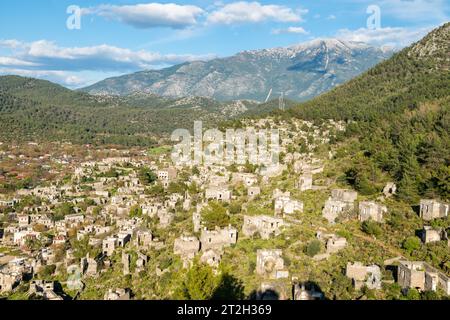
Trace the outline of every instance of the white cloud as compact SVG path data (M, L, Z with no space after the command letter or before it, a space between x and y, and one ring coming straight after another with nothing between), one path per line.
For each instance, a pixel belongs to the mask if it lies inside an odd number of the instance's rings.
M142 50L134 50L107 45L102 45L83 47L65 47L59 46L54 42L43 40L28 43L15 40L0 40L0 47L7 48L11 53L7 56L0 56L0 74L13 74L44 79L59 83L69 87L78 87L90 84L106 77L105 75L111 76L138 71L144 69L155 69L189 61L208 60L217 57L212 54L199 55L185 54L164 54Z
M291 34L299 34L308 35L309 33L304 28L300 27L287 27L289 28L281 29L276 29L272 30L272 34L286 34L284 33Z
M386 45L401 48L405 47L414 42L419 40L429 32L432 28L411 29L400 27L388 27L384 28L374 29L361 28L356 30L342 29L337 32L336 37L345 40L352 41L363 42L375 45Z
M173 64L189 61L202 60L208 60L217 56L210 54L202 55L180 54L163 54L142 50L135 51L128 49L103 44L103 45L84 47L60 47L56 43L45 40L41 40L30 43L19 42L18 51L13 50L14 55L20 58L15 60L23 66L31 66L42 65L47 68L51 69L66 70L100 70L104 71L115 70L124 70L122 71L150 68L156 65ZM7 57L9 62L14 62L13 58ZM6 57L2 58L6 61Z
M97 7L85 8L81 11L85 15L96 15L111 19L114 19L137 28L143 28L166 27L178 29L198 24L197 23L198 18L205 13L203 9L199 7L191 5L180 5L172 3L163 4L159 3L148 3L146 4L126 5L122 6L110 5L101 5Z
M11 57L6 57L0 56L0 65L3 66L25 66L29 67L33 66L37 66L40 65L32 62L26 61L19 59Z
M381 15L387 15L392 16L398 19L417 22L420 21L437 21L440 23L448 20L448 10L450 10L450 3L446 0L384 0L379 2L381 9ZM444 12L447 11L447 14Z
M11 39L7 40L0 40L0 47L2 47L14 49L19 48L22 44L23 43L19 41L14 39Z
M294 10L288 7L279 5L263 5L258 2L249 2L241 1L228 4L212 12L208 15L207 22L211 24L229 24L227 25L238 23L257 23L267 21L290 22L302 22L302 15L307 13L307 10L303 9Z
M332 14L328 16L327 19L328 20L335 20L336 18L336 16Z

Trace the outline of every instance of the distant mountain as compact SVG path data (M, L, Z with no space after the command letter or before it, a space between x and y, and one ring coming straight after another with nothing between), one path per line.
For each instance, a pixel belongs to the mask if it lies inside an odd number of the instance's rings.
M344 83L391 56L393 52L388 49L377 48L358 42L350 42L333 39L326 39L313 41L290 47L241 52L231 57L211 60L206 62L200 61L181 64L166 69L145 71L104 80L81 90L89 93L99 95L127 95L135 92L139 92L174 98L198 96L212 98L220 101L239 100L239 99L265 101L269 92L273 92L270 98L279 97L283 91L286 98L298 101L307 100L327 91L339 84Z

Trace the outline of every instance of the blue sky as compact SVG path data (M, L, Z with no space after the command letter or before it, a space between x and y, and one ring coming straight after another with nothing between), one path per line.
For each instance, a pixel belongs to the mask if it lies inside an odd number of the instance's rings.
M271 0L249 1L224 1L192 0L188 1L80 0L0 0L0 74L15 74L46 79L74 88L81 87L109 77L145 69L160 68L187 61L200 60L229 56L241 51L292 45L318 38L339 38L345 40L362 41L378 46L387 45L401 48L419 39L433 28L449 20L450 12L450 0L311 0L291 1ZM72 23L78 21L67 10L73 4L80 9L80 28L67 28L67 20ZM377 19L369 19L375 11L367 12L369 6L379 8L380 24L376 24ZM368 25L368 18L372 24Z

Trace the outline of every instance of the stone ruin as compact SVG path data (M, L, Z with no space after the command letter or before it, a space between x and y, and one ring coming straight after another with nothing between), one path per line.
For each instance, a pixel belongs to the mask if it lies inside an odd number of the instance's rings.
M448 204L442 203L436 200L435 200L424 199L420 200L420 217L424 220L428 221L433 220L439 218L443 218L448 216L449 210L450 205Z
M228 227L221 229L216 227L216 229L211 231L204 229L202 231L200 241L202 250L205 251L209 249L221 250L225 247L227 247L231 245L236 244L237 240L237 230L229 225Z
M333 234L327 234L323 233L319 230L316 235L316 238L324 243L326 248L326 253L329 254L337 253L339 251L345 248L347 244L347 242L346 238L342 237L338 237L337 235Z
M282 249L261 249L257 251L256 272L258 275L275 279L285 278L288 277L288 272L284 268L284 261L282 257Z
M275 214L287 214L289 215L294 213L295 212L303 212L304 206L304 204L300 201L291 199L290 196L290 192L287 192L283 193L278 191L280 190L275 190L274 195L274 206Z
M320 300L324 300L324 294L317 289L313 284L309 283L295 283L293 289L293 300L298 301Z
M349 262L346 268L346 276L351 279L356 290L359 290L365 286L369 289L381 289L381 283L382 275L380 267L376 265L365 266L360 262L351 263Z
M397 188L396 184L392 182L388 182L390 183L387 183L383 190L383 193L386 198L390 197L396 194Z
M190 266L195 256L200 250L200 241L196 237L188 236L182 236L182 237L175 239L174 246L174 254L178 255L182 258L183 262L183 266L186 268Z
M192 216L193 222L193 229L194 233L200 232L200 231L202 227L202 220L201 213L198 211L197 211L193 213L193 218Z
M444 291L446 295L450 295L450 278L444 273L438 270L427 263L422 261L416 261L412 262L403 260L399 262L397 278L399 284L403 289L412 288L416 288L422 291L436 291L439 287Z
M103 266L103 261L104 255L101 255L95 258L90 258L89 253L88 253L86 257L82 259L81 258L80 266L82 273L87 276L95 276L99 274Z
M32 281L31 281L28 293L31 295L34 295L40 297L44 300L63 300L63 298L57 294L55 292L55 281L34 280Z
M253 199L259 195L260 195L261 191L260 187L255 187L255 186L253 187L249 187L247 192L248 196L249 199Z
M110 289L105 293L104 300L130 300L131 298L131 290L129 289L124 289L118 288L114 290L112 289Z
M354 209L354 202L357 197L357 192L350 190L338 189L333 190L330 198L326 202L324 208L322 212L323 217L328 220L329 223L333 224L336 222L336 218L342 213L350 211Z
M313 175L310 173L305 173L299 177L299 179L296 184L296 188L303 192L303 191L312 190L313 186Z
M423 230L421 232L421 236L422 242L426 244L429 243L442 241L447 240L450 246L450 244L447 232L442 228L434 228L430 226L424 226Z
M365 221L370 220L378 222L383 222L383 217L386 212L387 214L387 207L370 201L364 201L359 203L359 219L361 222Z
M207 249L209 250L204 251L200 259L201 262L207 264L213 268L217 269L219 266L220 262L222 258L222 253L221 251L212 249Z
M259 234L262 239L268 239L272 236L277 236L281 234L281 229L285 224L283 219L263 215L261 216L244 216L244 222L243 226L242 231L245 236L252 237L255 233Z
M130 273L130 266L131 258L130 254L123 252L122 251L122 256L121 260L123 267L123 275L129 275Z

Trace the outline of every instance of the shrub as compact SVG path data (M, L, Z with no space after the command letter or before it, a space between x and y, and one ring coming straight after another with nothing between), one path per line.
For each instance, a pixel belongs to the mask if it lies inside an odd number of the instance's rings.
M322 247L322 243L318 240L313 240L307 245L306 250L306 254L311 257L315 256L316 255L320 252Z
M403 243L403 248L410 254L414 251L420 249L421 245L419 238L412 236L413 237L408 237Z
M374 235L372 236L378 237L382 234L382 230L380 226L376 222L369 220L363 222L361 228L362 231L369 235Z

